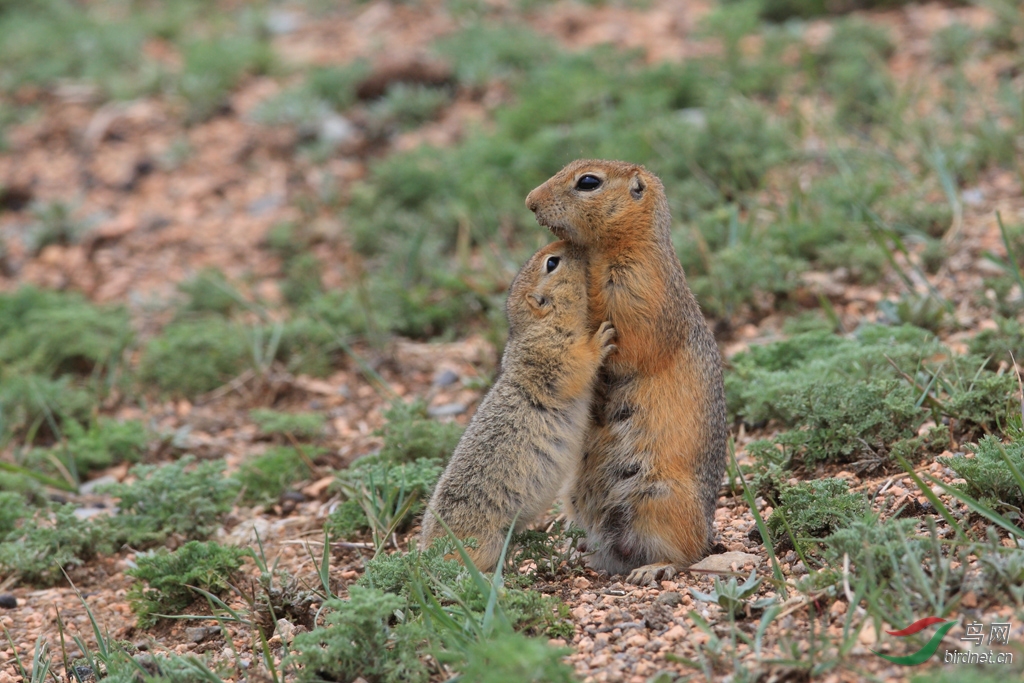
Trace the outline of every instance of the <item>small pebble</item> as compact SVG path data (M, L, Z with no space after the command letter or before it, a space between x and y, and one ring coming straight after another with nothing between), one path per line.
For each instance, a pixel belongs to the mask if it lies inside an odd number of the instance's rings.
M12 594L8 593L0 594L0 608L9 609L15 609L18 605L16 597Z
M185 630L186 638L192 643L198 643L202 642L207 638L219 631L219 627L187 627Z
M464 413L467 409L466 405L459 403L451 403L434 407L430 407L427 411L428 415L435 418L442 417L446 417L458 415Z
M668 591L660 594L656 600L656 603L668 605L673 607L679 605L682 601L682 596L677 592Z
M441 388L449 386L460 380L459 375L450 369L444 369L444 370L436 374L433 380L433 386Z

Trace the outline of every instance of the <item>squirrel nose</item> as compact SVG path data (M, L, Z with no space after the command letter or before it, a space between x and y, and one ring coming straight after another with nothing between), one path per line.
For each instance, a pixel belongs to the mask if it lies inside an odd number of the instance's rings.
M532 191L527 197L525 202L528 209L532 212L536 212L538 205L537 199L535 197Z

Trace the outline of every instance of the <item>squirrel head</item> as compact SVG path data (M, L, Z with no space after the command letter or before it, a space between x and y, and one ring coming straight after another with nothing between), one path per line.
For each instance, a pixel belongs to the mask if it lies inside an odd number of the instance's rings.
M653 238L652 227L663 227L667 238L668 222L668 209L663 187L659 179L642 166L620 161L594 160L576 160L527 195L526 206L534 212L539 223L548 228L559 238L583 246L589 246L614 238Z
M577 323L584 326L587 316L587 286L585 254L564 240L547 245L534 254L520 270L511 284L506 305L506 310L512 335L533 322L550 317L571 326Z

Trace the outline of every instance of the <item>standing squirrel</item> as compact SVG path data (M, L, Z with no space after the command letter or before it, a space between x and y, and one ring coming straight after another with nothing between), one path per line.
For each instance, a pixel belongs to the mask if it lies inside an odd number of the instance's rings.
M446 533L432 513L436 512L458 538L475 537L480 545L467 553L481 571L494 569L513 520L520 529L545 512L576 470L588 428L594 385L600 365L615 347L611 342L617 332L607 323L597 324L592 331L588 325L587 278L583 251L565 242L554 242L535 253L512 281L506 307L510 330L499 375L467 427L437 485L423 520L422 538L425 545Z
M720 353L690 289L670 239L670 213L662 182L642 166L617 161L579 160L571 163L528 195L525 205L558 237L584 249L588 263L589 324L592 331L606 320L617 328L616 352L611 354L600 372L583 456L569 498L577 522L587 531L592 567L614 573L630 572L628 581L645 585L667 578L705 556L713 536L716 501L726 463L727 422Z

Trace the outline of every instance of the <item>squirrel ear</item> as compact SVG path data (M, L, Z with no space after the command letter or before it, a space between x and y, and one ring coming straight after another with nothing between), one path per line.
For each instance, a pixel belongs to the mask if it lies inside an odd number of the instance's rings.
M636 173L632 178L630 184L630 193L634 200L640 200L642 197L646 187L643 181Z

